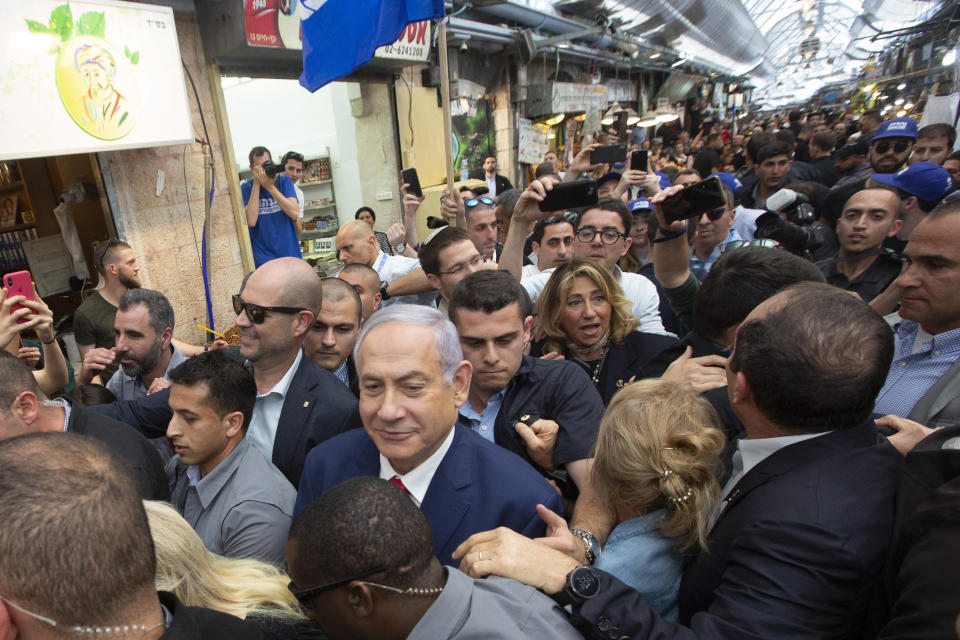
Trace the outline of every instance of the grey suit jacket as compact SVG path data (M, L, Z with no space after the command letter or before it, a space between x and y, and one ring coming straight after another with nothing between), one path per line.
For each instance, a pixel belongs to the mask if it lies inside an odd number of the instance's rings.
M960 360L958 360L933 384L914 406L907 418L932 428L960 425Z

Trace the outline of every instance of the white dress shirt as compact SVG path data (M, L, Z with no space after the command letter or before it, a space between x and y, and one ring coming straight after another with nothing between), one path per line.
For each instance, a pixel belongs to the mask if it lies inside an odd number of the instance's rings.
M433 476L450 447L454 438L455 427L451 427L450 431L441 445L429 458L405 475L396 472L387 458L380 453L380 471L379 478L389 480L395 476L399 478L408 491L411 498L419 508L428 489Z
M655 285L643 275L632 273L624 273L616 266L614 274L625 296L630 300L634 314L640 322L637 331L673 336L673 334L665 330L659 314L659 296ZM530 277L522 277L521 284L528 293L534 304L555 269L550 268Z
M272 460L272 455L278 424L286 394L303 357L303 353L301 349L292 364L281 379L267 393L257 395L250 423L245 438L263 454L268 460Z
M382 282L391 282L421 267L419 260L405 256L395 255L391 256L379 251L372 266ZM432 305L435 297L435 290L431 289L430 291L414 295L396 296L382 302L381 308L398 303Z
M486 182L488 189L489 193L489 197L493 198L497 195L496 188L496 173L492 176L485 176Z

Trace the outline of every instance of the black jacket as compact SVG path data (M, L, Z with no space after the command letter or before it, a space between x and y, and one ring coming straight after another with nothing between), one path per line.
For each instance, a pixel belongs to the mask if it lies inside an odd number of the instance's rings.
M565 361L550 361L524 356L520 368L505 388L505 395L494 424L494 439L497 444L517 454L536 467L526 450L522 439L513 426L520 420L528 424L542 418L556 421L560 427L554 454L554 463L559 467L566 463L591 457L604 409L603 404L590 379L579 365ZM470 429L470 422L461 414L457 422Z
M772 638L859 638L871 589L887 554L894 517L894 499L903 457L867 422L790 445L773 453L746 473L727 497L727 505L707 539L711 548L685 567L678 599L681 625L665 622L654 612L640 594L604 574L601 592L581 605L573 605L573 622L587 638L609 638L607 631L616 626L616 637L653 638L767 639Z
M169 500L169 488L159 454L149 441L129 425L92 411L85 407L72 403L66 431L95 438L102 441L126 462L134 475L143 498L149 500Z
M304 354L285 397L274 442L272 461L294 486L298 486L306 455L313 447L336 434L361 425L357 400L350 391L336 376L322 368ZM139 399L95 406L93 409L133 425L147 437L163 437L172 415L168 404L169 388ZM228 349L227 353L239 357L237 349Z
M956 544L960 537L960 452L957 448L960 427L947 427L936 431L922 441L907 455L898 495L898 508L893 540L873 618L865 630L865 637L874 637L874 623L884 626L875 637L887 639L898 638L920 640L953 637L957 613L956 594L960 593L960 557L956 552Z
M174 594L162 591L157 593L161 603L172 615L172 621L161 638L167 640L267 640L273 637L267 634L258 626L231 615L217 611L196 607L187 607Z

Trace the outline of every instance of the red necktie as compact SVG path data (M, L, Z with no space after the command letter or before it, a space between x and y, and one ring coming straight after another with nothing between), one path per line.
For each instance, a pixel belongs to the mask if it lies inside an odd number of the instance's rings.
M390 482L400 488L406 494L410 495L410 491L407 488L403 483L399 476L395 475L389 479L389 483Z

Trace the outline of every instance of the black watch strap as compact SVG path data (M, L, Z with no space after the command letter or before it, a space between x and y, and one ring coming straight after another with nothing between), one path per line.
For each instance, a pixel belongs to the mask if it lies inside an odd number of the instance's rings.
M563 590L553 596L554 600L562 606L573 605L579 605L597 595L601 589L601 582L599 573L592 568L580 566L576 568L567 575L566 583Z
M380 289L379 289L381 296L381 301L385 301L389 300L391 296L388 292L388 287L389 283L386 281L381 281Z

